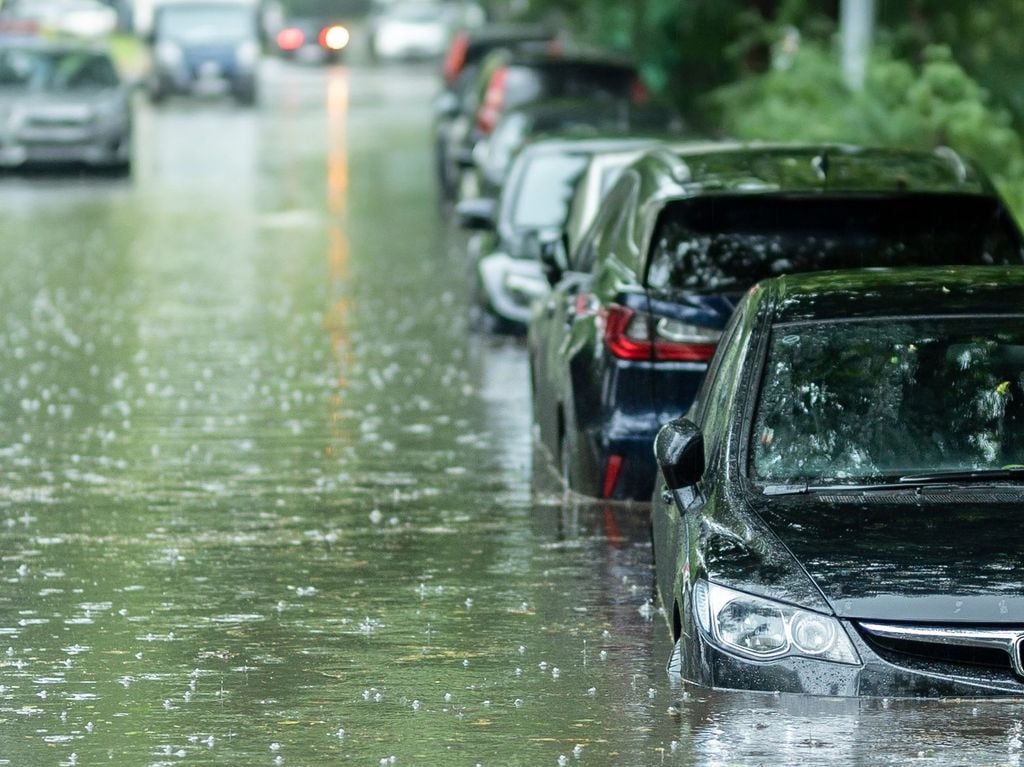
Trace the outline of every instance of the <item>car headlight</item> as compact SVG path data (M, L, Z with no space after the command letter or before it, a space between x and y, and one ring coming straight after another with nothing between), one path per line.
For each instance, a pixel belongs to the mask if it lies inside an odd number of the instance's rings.
M847 664L858 665L860 660L846 633L835 618L754 596L705 581L698 581L694 587L694 608L698 622L705 633L724 649L756 660L771 660L789 656L800 656Z
M260 52L259 45L254 41L248 40L239 44L236 50L236 55L238 63L242 66L248 68L254 67L258 60Z
M162 64L169 67L176 67L182 63L184 59L184 55L182 50L177 44L165 41L157 44L154 53L157 60Z

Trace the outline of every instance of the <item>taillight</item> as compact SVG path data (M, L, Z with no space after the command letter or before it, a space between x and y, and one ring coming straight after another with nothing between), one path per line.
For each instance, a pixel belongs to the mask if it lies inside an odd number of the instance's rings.
M477 126L486 136L492 132L500 117L504 101L508 74L508 70L505 66L495 71L491 77L486 90L483 102L477 114Z
M650 102L650 92L646 85L641 80L637 79L632 82L630 96L632 104L644 105Z
M351 36L347 28L341 25L331 25L322 29L319 35L319 41L321 46L333 51L340 51L346 47L350 42Z
M604 342L613 355L619 359L643 361L682 361L705 362L711 359L721 335L720 330L695 325L664 317L651 319L625 306L613 305L602 308L600 315L604 325Z
M452 42L445 60L443 68L443 76L445 81L450 84L454 82L462 70L468 52L469 44L469 35L465 32L460 32L455 37Z
M288 27L280 31L276 37L276 43L281 50L288 51L294 51L300 48L304 44L305 36L301 29L294 27Z

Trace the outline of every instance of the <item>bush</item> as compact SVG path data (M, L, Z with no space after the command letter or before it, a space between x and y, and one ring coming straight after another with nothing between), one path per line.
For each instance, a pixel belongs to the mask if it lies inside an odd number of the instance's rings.
M1020 219L1024 221L1024 149L1007 110L993 105L988 93L956 63L947 47L929 46L919 69L894 58L885 51L875 52L863 90L854 94L843 83L838 53L823 44L803 44L787 68L752 77L714 91L708 102L726 133L743 140L838 142L925 149L947 145L976 160L1006 195Z

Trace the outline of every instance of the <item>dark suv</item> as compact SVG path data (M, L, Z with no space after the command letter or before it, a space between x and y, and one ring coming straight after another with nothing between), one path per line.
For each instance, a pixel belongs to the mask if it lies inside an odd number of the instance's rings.
M692 402L725 325L743 292L758 280L783 274L841 268L966 264L1021 265L1022 235L994 188L972 165L947 149L931 153L845 147L705 145L687 152L653 152L625 170L567 265L548 255L553 291L531 316L529 347L535 416L542 444L555 456L569 488L582 494L619 499L649 500L655 468L651 444L660 425L684 413Z
M474 85L466 92L460 110L460 118L453 122L447 136L446 156L450 165L447 172L452 177L453 195L461 169L472 167L473 148L477 141L490 135L503 114L518 107L546 100L567 100L640 104L648 100L647 92L632 65L616 59L603 57L522 54L511 55L506 52L495 52L482 64Z

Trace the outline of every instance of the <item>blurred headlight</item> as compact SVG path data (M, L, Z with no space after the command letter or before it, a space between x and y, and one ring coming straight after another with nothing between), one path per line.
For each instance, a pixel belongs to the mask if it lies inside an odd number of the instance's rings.
M154 52L157 60L166 66L173 67L180 65L184 59L184 55L182 49L174 43L168 42L161 42L157 44Z
M705 632L722 648L753 659L770 660L788 656L810 657L840 663L858 665L860 660L846 633L835 618L811 612L733 590L705 581L701 581L694 585L694 608L698 622Z
M249 68L255 66L258 60L260 52L259 45L254 41L249 40L242 43L237 47L236 52L237 61L241 66Z
M325 28L321 31L319 39L323 46L333 51L340 51L347 47L350 41L350 33L344 26L338 25L334 25Z

